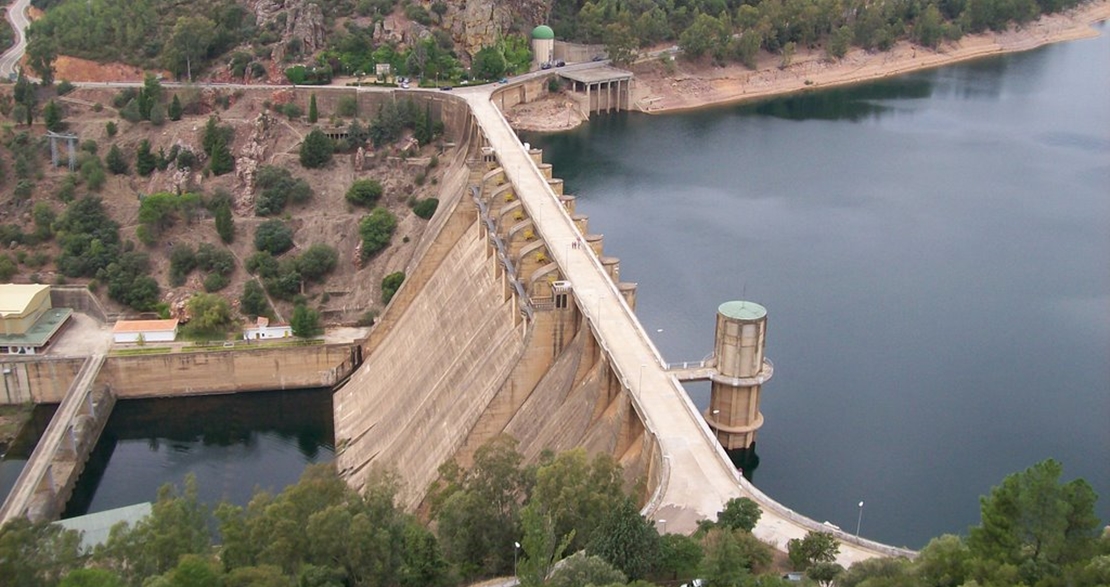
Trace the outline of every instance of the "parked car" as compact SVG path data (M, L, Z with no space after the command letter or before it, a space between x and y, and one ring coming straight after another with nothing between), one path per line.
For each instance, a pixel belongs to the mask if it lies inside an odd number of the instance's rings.
M555 62L555 67L562 67L566 65L566 62L563 60L559 60Z
M446 85L439 88L443 91L450 91L454 88L452 86Z
M551 68L552 64L549 62L545 62L541 64L541 69L546 70Z

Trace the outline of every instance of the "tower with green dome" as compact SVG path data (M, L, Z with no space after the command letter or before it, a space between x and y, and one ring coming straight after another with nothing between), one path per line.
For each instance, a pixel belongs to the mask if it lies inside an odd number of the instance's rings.
M534 58L534 64L537 66L554 61L554 46L555 34L551 27L542 24L537 26L533 29L531 34L532 40L532 47Z

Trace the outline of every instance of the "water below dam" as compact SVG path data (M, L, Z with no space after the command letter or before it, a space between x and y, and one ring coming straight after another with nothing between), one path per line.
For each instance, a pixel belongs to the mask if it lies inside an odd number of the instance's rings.
M169 482L183 490L186 474L196 475L200 500L213 507L223 500L244 506L258 487L275 493L296 482L307 464L330 461L334 456L331 395L328 389L315 389L167 399L127 400L118 402L62 517L71 517L156 499L158 487Z
M521 137L540 147L595 232L605 234L605 253L620 257L622 279L639 283L637 314L668 361L699 360L712 350L715 308L723 301L748 298L769 308L767 355L775 364L775 376L763 389L762 410L766 418L755 448L762 461L752 478L762 490L800 513L886 543L918 547L942 533L962 533L978 519L978 498L1009 474L1051 457L1063 462L1066 477L1085 477L1101 496L1097 512L1104 522L1110 519L1110 103L1110 27L1102 25L1102 36L861 85L756 103L664 116L625 113L600 117L572 132ZM709 388L690 387L695 402L705 409Z

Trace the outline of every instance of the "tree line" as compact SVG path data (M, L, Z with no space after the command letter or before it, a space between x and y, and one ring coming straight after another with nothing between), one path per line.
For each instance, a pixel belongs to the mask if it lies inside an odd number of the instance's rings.
M702 520L693 535L662 534L653 522L641 516L633 498L621 490L625 483L622 469L606 454L589 458L582 449L541 456L536 464L526 465L513 439L502 435L479 449L469 470L452 461L443 465L417 516L397 507L398 481L389 471L373 470L360 493L345 484L330 465L310 466L299 482L276 494L259 490L245 507L221 502L213 511L197 501L195 481L187 477L184 490L163 486L148 518L113 528L107 541L90 552L80 551L78 535L54 525L15 520L0 528L0 576L21 586L255 586L340 587L349 586L450 587L488 577L517 575L521 585L562 587L669 584L699 578L706 587L778 587L789 585L775 565L772 547L751 535L762 514L757 504L745 498L731 499L713 520ZM948 535L932 540L914 560L878 557L844 569L834 562L840 546L831 534L816 531L788 543L790 568L804 572L807 583L843 587L951 587L962 586L1093 587L1110 583L1110 536L1094 514L1095 493L1082 479L1061 483L1062 466L1050 460L1011 475L981 499L982 521L964 537Z

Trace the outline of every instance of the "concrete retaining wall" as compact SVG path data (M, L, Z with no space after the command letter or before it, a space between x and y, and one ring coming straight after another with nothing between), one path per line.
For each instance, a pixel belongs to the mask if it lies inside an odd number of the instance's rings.
M84 357L72 358L56 358L43 356L32 359L16 359L0 361L0 376L3 380L0 390L0 405L60 403L84 362Z
M180 396L334 386L355 368L356 346L345 344L285 347L267 349L177 353L170 354L109 357L97 379L97 385L108 385L119 399Z

